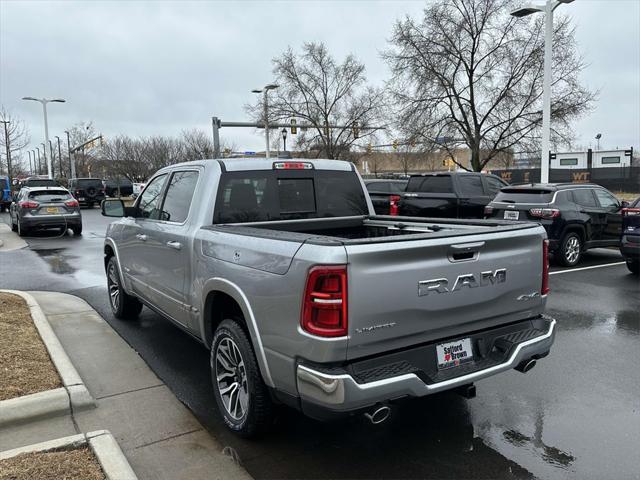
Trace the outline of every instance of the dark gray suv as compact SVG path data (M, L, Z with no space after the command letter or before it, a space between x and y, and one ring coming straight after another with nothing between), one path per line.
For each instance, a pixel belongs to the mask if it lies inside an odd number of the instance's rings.
M75 235L82 235L82 220L79 203L68 190L61 187L25 187L20 190L10 208L10 215L12 230L17 231L20 236L26 236L31 230L53 228L72 229Z

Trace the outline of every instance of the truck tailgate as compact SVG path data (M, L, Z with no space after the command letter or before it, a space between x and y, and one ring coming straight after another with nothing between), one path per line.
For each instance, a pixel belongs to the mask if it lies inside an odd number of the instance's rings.
M542 246L545 235L543 227L534 226L522 230L455 237L372 244L345 245L348 257L348 308L349 340L347 358L353 359L440 339L463 336L467 333L527 318L542 313L545 299L540 297L542 277Z

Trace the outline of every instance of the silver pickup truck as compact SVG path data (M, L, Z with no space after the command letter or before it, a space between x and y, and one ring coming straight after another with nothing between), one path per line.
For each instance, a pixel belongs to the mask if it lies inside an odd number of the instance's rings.
M548 289L547 241L544 229L536 223L376 216L359 174L351 163L331 160L272 160L256 159L199 160L163 168L152 177L132 208L115 199L102 203L103 215L122 218L109 225L103 247L110 303L116 318L135 319L144 303L210 348L210 366L217 407L229 429L249 437L270 424L274 403L288 404L317 419L359 413L374 423L385 421L395 400L454 389L468 397L475 395L473 381L510 369L526 372L551 350L556 321L543 315Z

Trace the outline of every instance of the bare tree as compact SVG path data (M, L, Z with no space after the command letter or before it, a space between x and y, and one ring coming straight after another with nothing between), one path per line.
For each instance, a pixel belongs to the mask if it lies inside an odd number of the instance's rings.
M314 151L317 156L324 155L328 158L344 158L353 143L357 140L355 133L359 129L359 137L370 137L375 134L375 130L365 130L361 127L373 127L379 121L382 104L382 94L380 90L366 85L365 68L353 55L347 56L342 63L338 63L329 53L323 43L305 43L302 48L302 54L296 54L290 48L280 56L273 59L275 80L280 87L269 94L269 122L282 121L286 122L295 117L299 123L312 124L312 128L300 131L296 140L297 149ZM264 121L262 97L253 104L246 106L247 111L258 121ZM328 125L339 125L343 128L331 129Z
M463 143L471 150L471 168L479 172L496 155L517 145L531 144L539 138L541 123L544 36L541 16L534 16L530 19L518 19L508 14L516 4L512 0L437 0L426 8L421 22L408 18L395 24L391 41L392 48L383 54L393 71L389 85L395 105L399 105L399 122L404 131L426 143L437 140L441 147L450 152ZM596 95L580 84L579 75L585 65L576 50L573 27L565 16L554 24L554 41L552 95L552 140L556 143L568 143L571 137L570 123L588 111L593 105Z
M30 138L28 130L23 121L19 118L13 115L2 107L0 110L0 146L1 150L0 155L5 155L5 165L8 176L12 179L14 167L20 167L19 162L12 162L12 158L14 154L20 151L29 144ZM2 170L2 163L0 160L0 173Z

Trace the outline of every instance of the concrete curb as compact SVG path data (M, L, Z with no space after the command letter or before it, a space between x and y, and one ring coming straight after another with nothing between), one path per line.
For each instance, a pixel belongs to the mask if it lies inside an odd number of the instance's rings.
M24 453L37 452L43 452L54 450L76 448L88 445L98 460L107 480L137 480L137 477L116 441L109 431L105 430L101 430L82 434L74 435L40 443L0 452L0 460L8 459Z
M63 383L64 387L6 400L0 401L0 426L27 421L37 418L48 417L95 407L95 402L63 348L48 322L46 317L39 305L32 295L21 291L2 289L0 292L11 293L22 297L28 305L35 326Z

